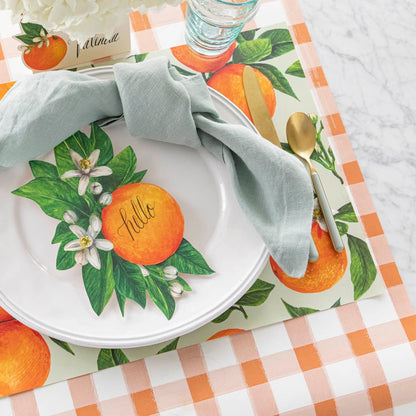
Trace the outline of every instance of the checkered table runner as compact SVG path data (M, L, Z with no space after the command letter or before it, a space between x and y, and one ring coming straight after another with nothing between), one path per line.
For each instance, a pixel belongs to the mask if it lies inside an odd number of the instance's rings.
M173 351L16 395L0 399L0 416L76 416L195 415L199 416L238 415L326 416L331 415L396 415L411 416L416 414L416 318L391 253L326 79L296 0L265 0L252 26L263 27L285 20L288 24L332 147L342 168L344 178L387 288L385 295L362 301L265 327ZM159 12L141 16L138 12L131 13L132 49L136 54L183 44L185 4L175 8L168 7ZM18 31L16 26L0 27L0 83L16 80L27 74L11 36Z

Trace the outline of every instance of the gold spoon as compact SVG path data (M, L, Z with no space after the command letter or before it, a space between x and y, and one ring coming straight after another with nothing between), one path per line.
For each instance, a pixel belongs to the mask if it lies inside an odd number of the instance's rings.
M326 222L333 245L336 251L340 252L344 250L344 245L333 217L331 209L323 187L317 172L311 163L310 157L314 150L316 145L316 135L315 128L310 118L305 113L295 112L289 118L286 128L287 139L290 146L294 153L305 161L306 161L309 167L313 184L318 197L319 203L323 213L324 218Z

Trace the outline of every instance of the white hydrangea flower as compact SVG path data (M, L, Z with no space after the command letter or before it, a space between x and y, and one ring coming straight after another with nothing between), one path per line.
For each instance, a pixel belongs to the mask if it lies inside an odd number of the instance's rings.
M97 34L103 34L108 37L112 35L117 27L122 23L125 18L133 9L137 9L141 13L145 13L151 9L160 9L168 5L178 5L182 0L118 0L118 1L106 0L0 0L0 8L5 9L11 9L15 22L20 21L22 13L24 21L37 23L42 25L48 30L65 32L74 40L84 43L88 38Z
M75 259L78 264L83 265L89 263L96 269L100 270L101 264L99 254L97 249L108 251L113 250L113 245L109 240L96 238L99 233L100 233L102 224L98 216L92 215L90 218L90 223L87 231L78 225L70 225L69 228L76 236L78 238L66 244L64 248L65 251L78 251L75 255Z
M97 162L99 157L100 152L99 148L93 151L88 158L84 158L72 149L69 149L70 155L73 162L77 168L77 170L71 170L64 173L61 177L63 179L76 177L80 177L78 189L78 195L84 195L86 190L88 186L90 177L96 177L107 176L112 174L112 169L106 166L101 166L97 167L95 166Z

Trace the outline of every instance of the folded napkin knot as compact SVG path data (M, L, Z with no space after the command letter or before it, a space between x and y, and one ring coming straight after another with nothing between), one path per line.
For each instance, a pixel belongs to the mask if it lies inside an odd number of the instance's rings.
M283 270L292 277L303 276L307 265L312 217L313 197L311 182L302 164L293 156L275 146L244 126L228 124L219 119L210 96L209 90L201 75L186 77L179 74L165 56L135 64L120 63L114 66L115 80L101 80L85 74L66 71L49 72L34 75L17 83L0 102L0 166L9 167L43 155L75 132L94 121L123 114L129 131L132 136L178 144L196 148L203 146L226 164L232 176L237 197L242 208L261 236L272 256Z

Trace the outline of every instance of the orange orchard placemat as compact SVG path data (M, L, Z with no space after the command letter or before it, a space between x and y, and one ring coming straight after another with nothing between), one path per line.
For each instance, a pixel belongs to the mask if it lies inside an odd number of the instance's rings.
M332 131L327 119L320 117L298 54L290 32L284 23L265 28L245 31L224 55L214 60L207 60L192 54L185 45L161 51L133 55L123 61L136 62L150 59L161 54L169 56L172 64L184 75L190 75L200 72L209 86L219 91L241 108L244 113L250 118L242 87L242 73L245 65L251 65L255 70L280 137L285 139L285 124L290 114L296 111L310 113L316 129L317 146L313 156L314 164L320 174L333 209L335 218L346 248L342 253L336 253L333 248L317 202L311 231L321 258L316 263L310 264L304 278L296 279L286 276L272 258L254 285L237 303L211 323L192 333L159 345L126 350L91 349L78 347L41 335L25 327L3 312L0 317L3 336L3 356L4 366L16 362L19 371L15 374L3 373L4 390L0 394L5 395L70 378L159 353L199 343L211 338L255 328L349 303L359 299L381 294L384 289L378 270L345 184L360 173L347 165L341 168L328 141L325 125ZM65 263L65 267L77 267L74 257L68 260L66 254L59 251L57 264ZM20 356L15 346L23 342L30 352ZM12 86L11 82L0 86L3 93ZM186 288L187 283L179 276L181 285ZM284 149L290 151L286 142L282 139ZM92 306L97 313L95 302L90 299ZM100 134L107 134L100 129ZM161 306L161 312L166 313Z

